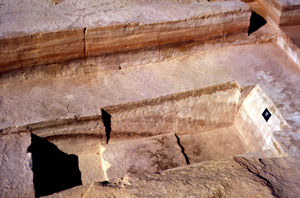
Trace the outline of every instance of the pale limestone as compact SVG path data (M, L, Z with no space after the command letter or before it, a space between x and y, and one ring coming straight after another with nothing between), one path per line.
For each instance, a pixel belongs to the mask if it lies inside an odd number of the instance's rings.
M17 198L30 197L34 198L35 196L33 180L32 163L31 153L28 153L27 150L31 143L31 136L28 132L26 133L12 134L0 136L0 191L0 197L13 197Z
M237 34L246 34L249 23L250 11L248 5L242 2L232 1L221 3L217 2L213 3L192 1L188 3L174 3L170 1L160 2L143 2L135 3L124 0L119 0L103 2L93 1L88 3L74 0L65 0L56 5L48 1L37 1L3 2L0 7L0 12L3 21L0 25L0 73L35 65L42 65L101 55L155 48L187 42L209 41L219 37L225 38L224 35ZM174 9L164 9L172 5Z
M103 160L104 169L106 178L108 180L124 177L128 173L153 173L176 167L186 165L186 161L181 153L181 150L177 143L177 140L174 134L169 134L167 135L155 136L150 138L144 139L138 139L132 140L113 143L106 145L102 145L103 148L101 152L101 160Z
M158 197L184 197L188 196L193 197L230 197L237 198L256 197L260 198L283 197L299 197L300 193L299 186L299 173L298 169L300 161L299 158L256 159L251 159L236 157L237 158L219 161L211 161L173 169L165 171L160 174L147 174L127 175L124 179L113 181L106 185L97 183L87 186L78 187L48 196L52 198L85 197L83 198L97 197Z
M300 23L300 2L296 0L260 0L258 1L264 10L263 13L264 16L269 22L274 23L274 27L279 26L295 25L299 25Z
M239 109L235 118L235 122L234 124L238 130L242 138L251 152L254 152L270 150L277 156L282 156L286 155L275 138L273 136L274 131L280 131L288 128L289 127L287 123L279 111L274 104L258 85L256 85L247 93L245 97L241 102ZM266 108L270 111L271 115L270 119L266 122L262 115L263 112Z
M240 94L239 85L235 82L231 82L218 85L212 86L201 89L175 94L154 99L150 99L138 102L108 107L103 108L112 116L111 121L112 134L111 137L112 140L128 136L148 136L156 134L169 133L176 133L180 134L193 133L198 133L217 128L229 126L233 124Z
M247 146L244 142L244 139L240 138L239 132L234 125L229 127L216 129L211 131L208 131L204 133L183 135L179 135L180 140L181 144L184 148L186 154L189 158L190 163L197 163L205 161L213 160L217 160L229 158L233 156L250 152L249 148Z

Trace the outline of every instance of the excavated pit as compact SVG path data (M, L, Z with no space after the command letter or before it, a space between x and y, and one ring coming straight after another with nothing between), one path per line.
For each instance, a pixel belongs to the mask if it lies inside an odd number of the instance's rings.
M273 131L277 131L288 126L273 103L258 85L241 88L235 81L227 83L194 90L126 104L105 107L101 110L102 116L87 118L77 118L73 121L69 120L56 125L52 123L35 124L25 127L30 128L32 132L45 138L56 145L61 150L69 154L74 154L78 156L79 165L82 183L87 184L97 181L107 181L123 177L128 173L154 173L190 164L213 160L219 160L229 158L233 156L278 157L286 155L277 141L273 136ZM264 118L266 108L269 114L268 121Z

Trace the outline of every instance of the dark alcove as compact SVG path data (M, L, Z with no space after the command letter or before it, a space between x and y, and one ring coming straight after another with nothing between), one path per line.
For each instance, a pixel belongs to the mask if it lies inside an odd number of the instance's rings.
M103 109L101 109L102 121L105 127L106 136L107 140L107 145L108 143L110 138L111 130L111 115Z
M40 137L32 133L31 134L31 139L32 143L28 148L28 152L32 153L32 161L33 179L35 191L35 196L38 197L48 195L82 184L81 177L81 173L79 169L78 161L78 157L75 155L70 155L65 153L58 149L55 145Z
M250 19L250 25L248 31L248 35L249 35L254 32L256 31L266 24L267 22L264 18L256 13L257 12L252 11L252 13Z

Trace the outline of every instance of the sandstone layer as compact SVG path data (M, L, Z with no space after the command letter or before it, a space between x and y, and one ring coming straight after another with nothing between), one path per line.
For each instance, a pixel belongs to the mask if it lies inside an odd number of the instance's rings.
M248 5L242 2L232 1L221 3L194 2L173 4L169 1L161 3L157 2L153 3L141 2L135 6L126 1L106 2L94 2L90 4L80 3L75 3L71 0L66 0L57 5L54 5L47 1L23 1L15 5L11 2L4 2L0 8L0 13L3 13L3 19L4 23L1 23L0 44L1 53L0 72L12 70L29 66L61 62L79 58L109 54L155 48L159 49L163 46L172 45L189 42L196 42L210 40L232 34L246 34L249 24L250 11ZM48 11L35 13L27 13L25 10L31 6L35 7L39 5ZM20 26L21 20L29 15L33 26ZM110 17L102 7L104 3L112 10ZM163 9L168 6L174 6L173 10ZM68 18L62 21L60 17ZM70 6L66 10L64 6ZM28 21L22 21L27 25ZM20 18L21 13L25 15ZM12 11L17 8L17 12ZM12 35L22 35L17 37Z
M300 23L300 2L296 0L259 0L260 4L264 7L265 11L265 17L270 21L274 21L277 25L281 26L292 25L299 25Z
M284 26L280 28L277 42L280 47L286 51L291 59L299 65L300 65L300 37L299 33L300 29L300 25L292 25L290 26Z

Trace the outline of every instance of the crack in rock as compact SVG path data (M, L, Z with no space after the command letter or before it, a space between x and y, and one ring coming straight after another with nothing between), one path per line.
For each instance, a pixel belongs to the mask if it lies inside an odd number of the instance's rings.
M263 171L265 175L266 174L270 174L264 170L266 165L265 164L261 159L259 160L260 164L264 167L259 167L263 170L258 170L260 169L254 165L248 160L246 158L240 157L234 157L233 160L238 164L244 168L248 170L247 171L253 174L257 177L270 189L272 194L274 197L279 198L281 197L278 189L273 185L271 181L261 174L259 174Z
M176 133L175 136L177 140L177 142L180 148L181 148L181 152L184 156L185 160L188 166L190 163L189 158L188 157L186 153L185 154L185 150L180 141L180 139L177 135Z

